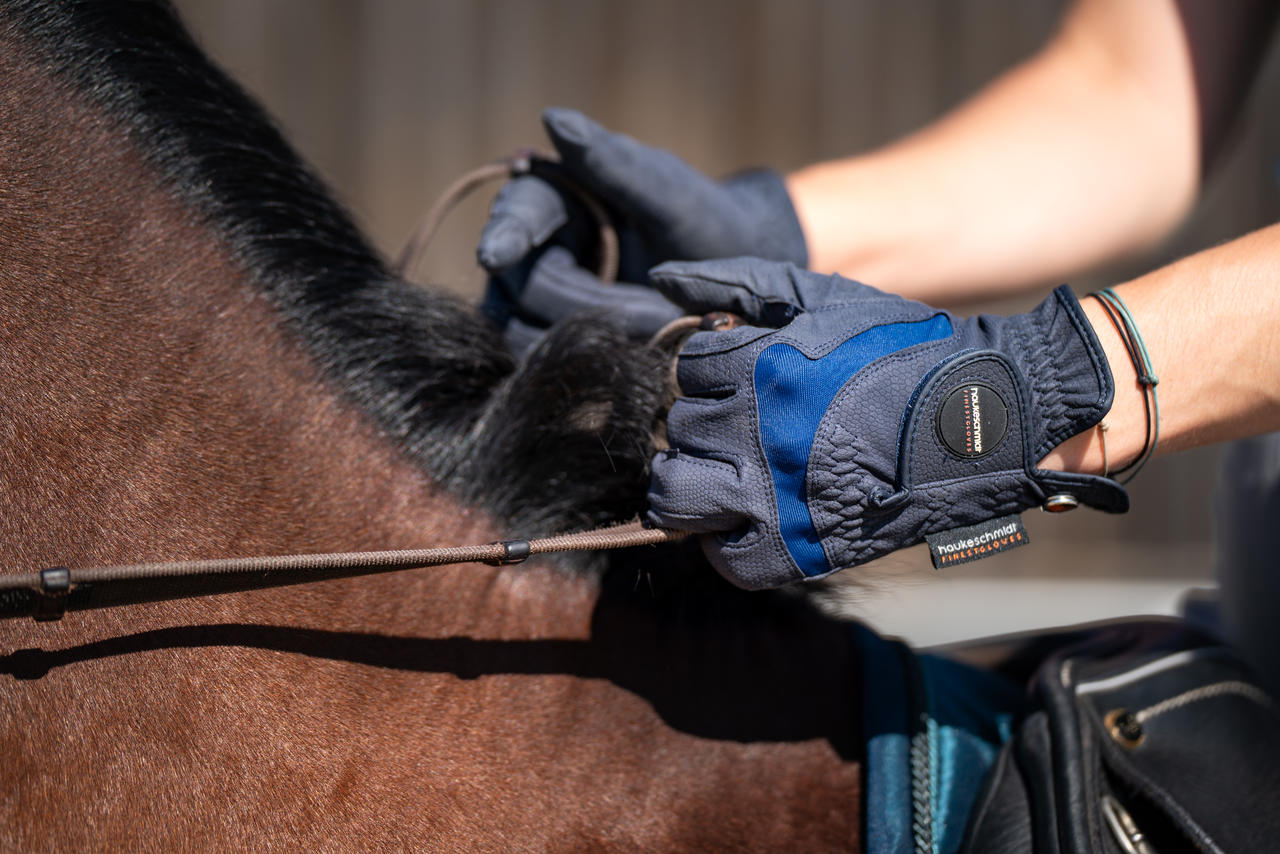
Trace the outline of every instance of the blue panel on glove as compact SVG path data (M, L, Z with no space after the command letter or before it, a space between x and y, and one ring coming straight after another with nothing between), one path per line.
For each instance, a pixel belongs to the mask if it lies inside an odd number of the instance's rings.
M822 575L831 571L810 514L805 493L805 479L813 437L824 415L837 393L852 376L876 359L917 344L949 337L953 330L947 315L938 315L927 320L879 325L852 337L821 358L811 359L789 343L778 343L765 348L757 358L754 375L761 440L774 485L779 517L779 530L792 559L806 576Z

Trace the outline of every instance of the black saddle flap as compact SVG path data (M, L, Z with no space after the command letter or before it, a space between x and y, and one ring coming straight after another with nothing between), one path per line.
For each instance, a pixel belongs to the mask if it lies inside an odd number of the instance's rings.
M1033 681L1042 708L1028 717L994 766L970 823L965 850L990 854L1014 851L1059 854L1170 854L1196 852L1232 854L1276 850L1280 836L1280 709L1230 650L1171 621L1149 620L1108 627L1081 644L1049 656Z

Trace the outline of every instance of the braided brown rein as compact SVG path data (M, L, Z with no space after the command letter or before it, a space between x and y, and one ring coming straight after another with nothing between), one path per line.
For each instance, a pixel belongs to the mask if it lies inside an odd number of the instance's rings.
M596 275L604 284L613 283L617 278L620 254L618 236L608 213L600 203L566 174L555 155L528 149L471 170L449 185L421 219L392 268L395 274L409 281L420 264L435 234L446 217L460 201L481 186L493 180L513 178L534 173L565 191L581 204L596 223L599 258Z
M158 562L76 569L59 567L33 572L0 576L0 599L8 591L32 591L47 599L62 599L79 585L154 579L190 578L255 573L266 575L301 571L352 570L347 576L367 575L400 570L466 563L501 565L521 563L530 556L550 553L627 548L678 541L688 533L664 528L647 528L639 520L619 525L528 540L517 539L479 545L387 551L287 555ZM60 619L61 609L38 611L36 619ZM26 615L0 612L0 617Z

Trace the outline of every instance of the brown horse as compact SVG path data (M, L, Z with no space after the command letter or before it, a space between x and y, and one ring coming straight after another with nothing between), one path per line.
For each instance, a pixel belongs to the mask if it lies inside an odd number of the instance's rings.
M202 557L414 547L490 540L623 518L639 508L663 373L654 356L589 323L562 328L529 363L516 367L472 310L391 278L338 207L250 101L202 57L162 2L14 0L0 4L0 554L4 571ZM857 667L845 627L823 619L796 597L744 595L719 582L686 548L636 551L610 563L537 560L516 568L472 565L68 614L60 623L0 622L0 846L8 850L347 849L511 850L859 849L861 826Z

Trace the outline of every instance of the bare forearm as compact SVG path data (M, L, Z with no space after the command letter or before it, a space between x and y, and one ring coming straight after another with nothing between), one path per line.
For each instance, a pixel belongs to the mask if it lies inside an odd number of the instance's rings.
M1115 288L1130 309L1149 350L1159 383L1160 437L1157 453L1165 453L1280 429L1280 271L1280 225L1275 225L1188 258ZM1116 387L1116 398L1106 419L1106 452L1113 470L1136 459L1144 444L1145 424L1140 386L1119 336L1095 300L1087 299L1083 305L1108 356ZM1043 461L1042 467L1096 473L1103 472L1102 442L1095 431L1088 431L1063 444Z
M1173 4L1148 0L1084 0L1074 8L1049 46L948 116L896 144L864 156L812 166L790 176L788 183L809 242L812 268L833 271L926 301L998 294L1057 279L1153 243L1181 219L1192 202L1198 185L1199 157L1195 102L1188 55Z

